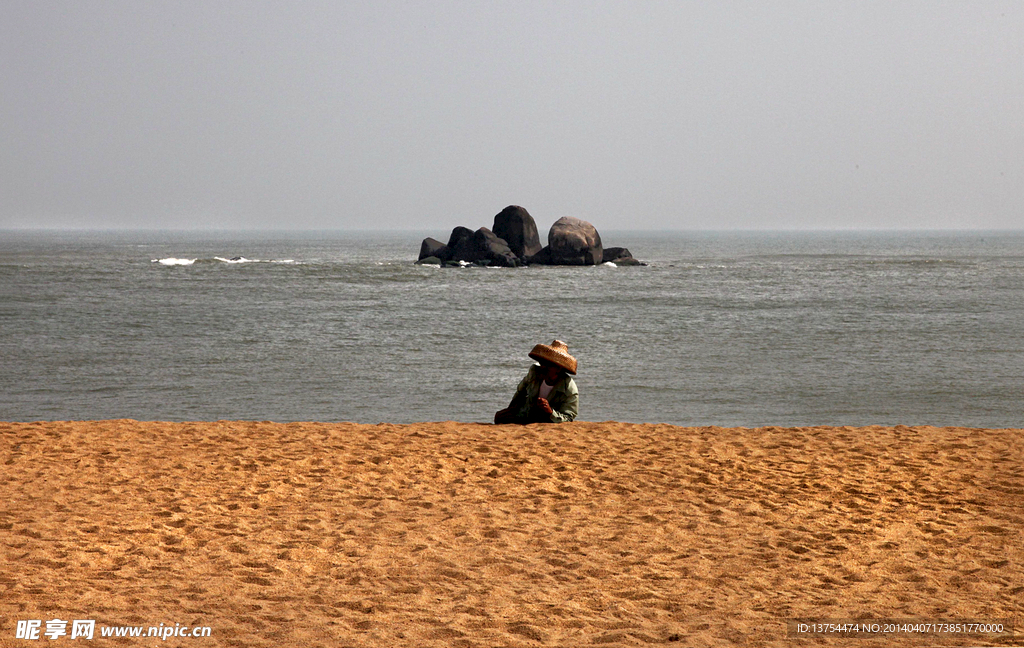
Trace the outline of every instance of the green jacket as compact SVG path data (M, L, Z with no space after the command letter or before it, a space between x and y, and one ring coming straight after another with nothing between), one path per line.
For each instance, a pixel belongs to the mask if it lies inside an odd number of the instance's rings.
M535 422L549 422L556 423L573 421L578 413L578 388L570 375L564 374L555 384L547 399L553 410L550 415L534 405L543 379L539 365L533 365L519 385L509 405L510 412L516 419L526 423Z

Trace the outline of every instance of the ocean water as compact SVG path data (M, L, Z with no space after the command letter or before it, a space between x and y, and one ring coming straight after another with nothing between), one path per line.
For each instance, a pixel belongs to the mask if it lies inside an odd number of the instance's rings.
M727 426L912 424L1024 427L1024 232L825 233L670 233L602 232L607 245L626 245L646 267L447 269L414 265L422 237L444 232L358 233L324 232L2 232L0 236L0 420L98 419L407 422L439 420L487 421L505 405L531 362L526 355L535 343L563 339L579 360L580 419Z

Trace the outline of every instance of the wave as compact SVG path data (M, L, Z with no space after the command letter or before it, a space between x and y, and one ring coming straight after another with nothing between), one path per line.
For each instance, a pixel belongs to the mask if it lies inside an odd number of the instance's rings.
M159 259L152 259L151 262L167 266L189 266L198 262L202 263L213 262L232 264L261 263L290 264L298 264L294 259L268 260L250 259L239 256L230 258L218 257L214 257L210 259L184 258L171 257Z

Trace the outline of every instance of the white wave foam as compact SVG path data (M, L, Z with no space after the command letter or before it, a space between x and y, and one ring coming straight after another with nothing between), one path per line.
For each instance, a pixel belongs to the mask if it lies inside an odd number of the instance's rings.
M153 259L152 262L161 264L166 266L191 265L195 263L196 259L190 259L169 257L171 258Z

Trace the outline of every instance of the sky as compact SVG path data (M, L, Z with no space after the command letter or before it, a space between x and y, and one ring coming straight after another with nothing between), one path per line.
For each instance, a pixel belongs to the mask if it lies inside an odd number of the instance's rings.
M230 1L5 0L0 29L0 228L317 229L413 229L446 232L455 226L486 227L505 205L522 205L544 231L556 218L575 215L602 229L1024 229L1024 2L1012 1L619 1Z

